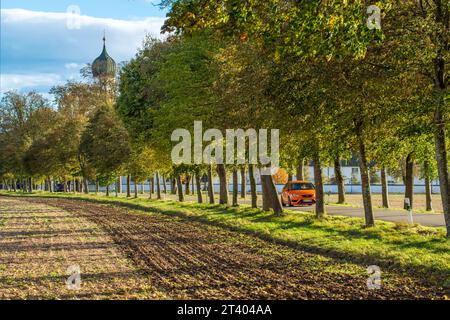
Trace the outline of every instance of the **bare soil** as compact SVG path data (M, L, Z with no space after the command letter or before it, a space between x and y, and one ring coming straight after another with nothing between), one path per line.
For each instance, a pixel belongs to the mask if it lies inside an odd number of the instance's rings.
M0 298L7 299L72 299L297 299L429 299L438 297L437 289L412 276L405 275L403 270L382 272L382 289L370 291L367 286L367 266L287 247L217 227L190 220L140 212L117 207L74 200L29 198L25 200L19 200L0 197ZM82 271L82 285L78 292L68 291L65 284L67 267L74 264L79 265Z

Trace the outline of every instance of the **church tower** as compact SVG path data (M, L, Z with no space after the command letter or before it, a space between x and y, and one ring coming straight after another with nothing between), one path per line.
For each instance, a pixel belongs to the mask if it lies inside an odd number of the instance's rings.
M106 80L114 79L116 74L116 65L115 61L111 58L107 52L106 47L106 37L104 34L103 39L103 50L99 57L96 58L92 64L92 73L95 78L101 81Z

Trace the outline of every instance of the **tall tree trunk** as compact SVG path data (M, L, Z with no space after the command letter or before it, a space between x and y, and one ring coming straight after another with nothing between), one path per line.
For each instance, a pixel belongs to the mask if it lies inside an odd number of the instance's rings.
M121 194L122 192L122 178L120 175L117 180L117 184L116 191L117 194Z
M141 183L141 187L140 194L142 194L142 196L145 192L145 183Z
M344 204L345 202L345 186L341 168L341 164L340 157L336 157L334 161L335 178L338 189L338 203L340 204Z
M148 196L149 195L148 199L152 199L153 195L152 195L151 180L151 176L148 180L149 184L149 192Z
M375 224L374 220L372 203L371 194L370 181L367 160L365 145L363 141L361 136L359 136L359 146L360 160L359 162L361 173L362 194L364 207L366 227L373 227Z
M131 176L129 175L127 175L127 187L126 185L127 197L130 198L131 196Z
M238 181L238 173L237 169L233 169L233 188L232 205L234 206L238 206L238 190L239 186Z
M150 183L151 193L154 194L155 194L155 177L153 174L150 178Z
M447 236L450 239L450 182L448 168L448 161L446 145L446 124L444 120L443 112L442 108L444 104L444 97L448 84L445 78L446 74L446 62L444 58L439 55L434 60L435 85L439 98L436 105L435 116L434 120L435 126L434 134L435 136L436 158L439 175L440 187L444 216L446 222ZM434 1L436 8L436 13L435 18L437 23L443 24L448 31L449 26L449 21L448 14L445 14L446 10L442 1L438 1ZM444 43L443 49L448 45L448 41Z
M190 181L191 177L188 175L186 175L185 180L185 194L188 195L190 194Z
M214 204L215 203L214 194L214 189L212 167L210 164L208 167L208 192L209 202L210 204Z
M109 183L106 187L106 196L109 197L110 193L110 188Z
M159 172L156 172L156 183L157 199L160 200L161 200L161 194L160 177Z
M435 118L435 136L436 158L439 176L440 188L443 209L447 232L447 237L450 238L450 182L448 168L446 144L446 137L445 124L443 118L442 112L440 106L438 106L436 111Z
M246 197L246 170L245 166L243 166L240 168L241 178L241 190L240 195L242 199L245 199Z
M225 166L222 164L218 164L217 167L217 171L219 179L220 185L220 196L219 203L221 204L228 205L228 187L226 171Z
M195 180L194 173L191 178L191 194L194 195L195 195Z
M300 160L300 164L297 168L296 179L300 181L303 181L304 179L304 159L302 159Z
M413 207L414 185L414 164L413 153L409 153L406 159L406 172L404 184L405 184L405 199L410 199L410 204L412 210ZM406 205L406 203L404 209L408 209Z
M88 180L83 175L83 187L84 187L83 191L85 194L89 194Z
M428 161L425 161L424 163L425 181L426 201L426 210L429 211L433 211L432 202L431 185L431 181L429 173L430 169L429 167L430 165Z
M171 183L171 194L173 195L177 194L177 187L176 178L171 177L173 178L170 179Z
M314 176L316 191L316 218L320 218L324 217L325 213L325 206L324 191L323 186L322 171L319 153L315 152L313 159L314 165Z
M202 191L200 175L198 172L197 174L195 174L196 189L197 193L197 197L198 203L203 203Z
M389 195L387 177L386 168L383 167L381 170L381 176L382 194L382 205L384 208L388 208L390 207L389 200Z
M282 213L283 211L278 194L272 175L263 175L261 176L262 184L265 185L265 191L267 196L267 200L269 204L269 207L278 215Z
M184 201L184 197L182 183L180 174L179 176L178 174L176 179L177 183L177 186L179 202L183 202Z
M261 179L262 196L263 210L265 211L269 211L271 207L270 204L270 195L267 184L267 180L265 179L264 179L262 175L260 175Z
M163 187L163 193L166 194L167 194L167 188L166 179L165 175L162 175Z
M33 180L30 176L28 180L29 184L29 190L28 190L31 194L33 191Z
M95 187L95 193L98 194L99 192L99 182L100 181L96 180Z
M292 173L288 173L288 182L292 182L293 181L293 177Z
M139 184L135 179L134 184L134 198L138 198L138 186Z
M256 182L254 174L254 166L253 164L249 164L249 176L251 192L251 202L252 208L257 208L257 189Z

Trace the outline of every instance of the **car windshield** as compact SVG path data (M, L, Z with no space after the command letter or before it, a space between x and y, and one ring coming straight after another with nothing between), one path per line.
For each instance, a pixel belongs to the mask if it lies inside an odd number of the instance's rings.
M292 183L290 189L293 190L314 190L315 188L313 184L311 183Z

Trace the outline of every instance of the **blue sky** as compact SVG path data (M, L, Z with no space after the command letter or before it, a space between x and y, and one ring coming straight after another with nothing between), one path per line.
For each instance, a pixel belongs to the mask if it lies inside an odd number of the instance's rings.
M155 5L159 0L74 0L70 1L60 0L1 0L0 63L1 76L0 81L0 94L10 90L17 90L23 92L34 90L45 94L52 86L62 84L70 79L79 79L79 69L96 58L101 52L103 30L106 30L108 53L118 62L131 60L146 34L160 36L159 31L166 15Z

